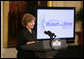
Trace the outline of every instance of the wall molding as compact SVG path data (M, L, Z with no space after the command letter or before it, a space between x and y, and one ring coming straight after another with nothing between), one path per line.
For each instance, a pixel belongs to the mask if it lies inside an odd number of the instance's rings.
M4 1L4 7L3 5L4 9L4 47L7 48L8 46L8 19L9 7L9 1Z

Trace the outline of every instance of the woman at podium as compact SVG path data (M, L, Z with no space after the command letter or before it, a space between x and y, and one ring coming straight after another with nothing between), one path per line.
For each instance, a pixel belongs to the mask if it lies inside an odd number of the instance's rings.
M32 29L34 28L35 23L35 19L36 19L32 14L28 13L24 14L24 15L22 19L22 21L23 29L20 30L19 35L17 40L17 44L16 48L18 52L17 54L17 58L35 58L35 53L32 51L27 50L23 50L21 47L22 45L26 45L35 43L35 39L36 39L35 33ZM31 47L32 47L32 46L31 45Z

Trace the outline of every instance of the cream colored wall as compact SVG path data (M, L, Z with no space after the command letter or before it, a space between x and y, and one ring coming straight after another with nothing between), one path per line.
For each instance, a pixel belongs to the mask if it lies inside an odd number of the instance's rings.
M65 1L53 1L53 7L65 7Z
M1 1L1 58L3 58L4 47L3 46L3 1Z
M76 7L76 11L78 11L80 9L81 5L81 1L53 1L53 7Z

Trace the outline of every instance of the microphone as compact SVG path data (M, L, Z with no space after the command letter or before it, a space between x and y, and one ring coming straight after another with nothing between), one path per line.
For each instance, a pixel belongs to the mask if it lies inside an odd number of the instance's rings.
M44 33L50 36L51 36L51 32L49 31L44 31Z
M44 33L50 36L51 38L51 36L55 36L56 38L56 35L50 31L44 31Z

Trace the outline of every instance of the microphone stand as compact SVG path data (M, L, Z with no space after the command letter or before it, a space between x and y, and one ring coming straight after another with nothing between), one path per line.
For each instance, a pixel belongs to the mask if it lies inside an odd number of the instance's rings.
M54 49L52 47L51 43L53 39L54 40L56 36L57 35L49 35L51 40L50 41L50 45L52 49L53 51ZM53 34L54 34L54 33L53 32Z

